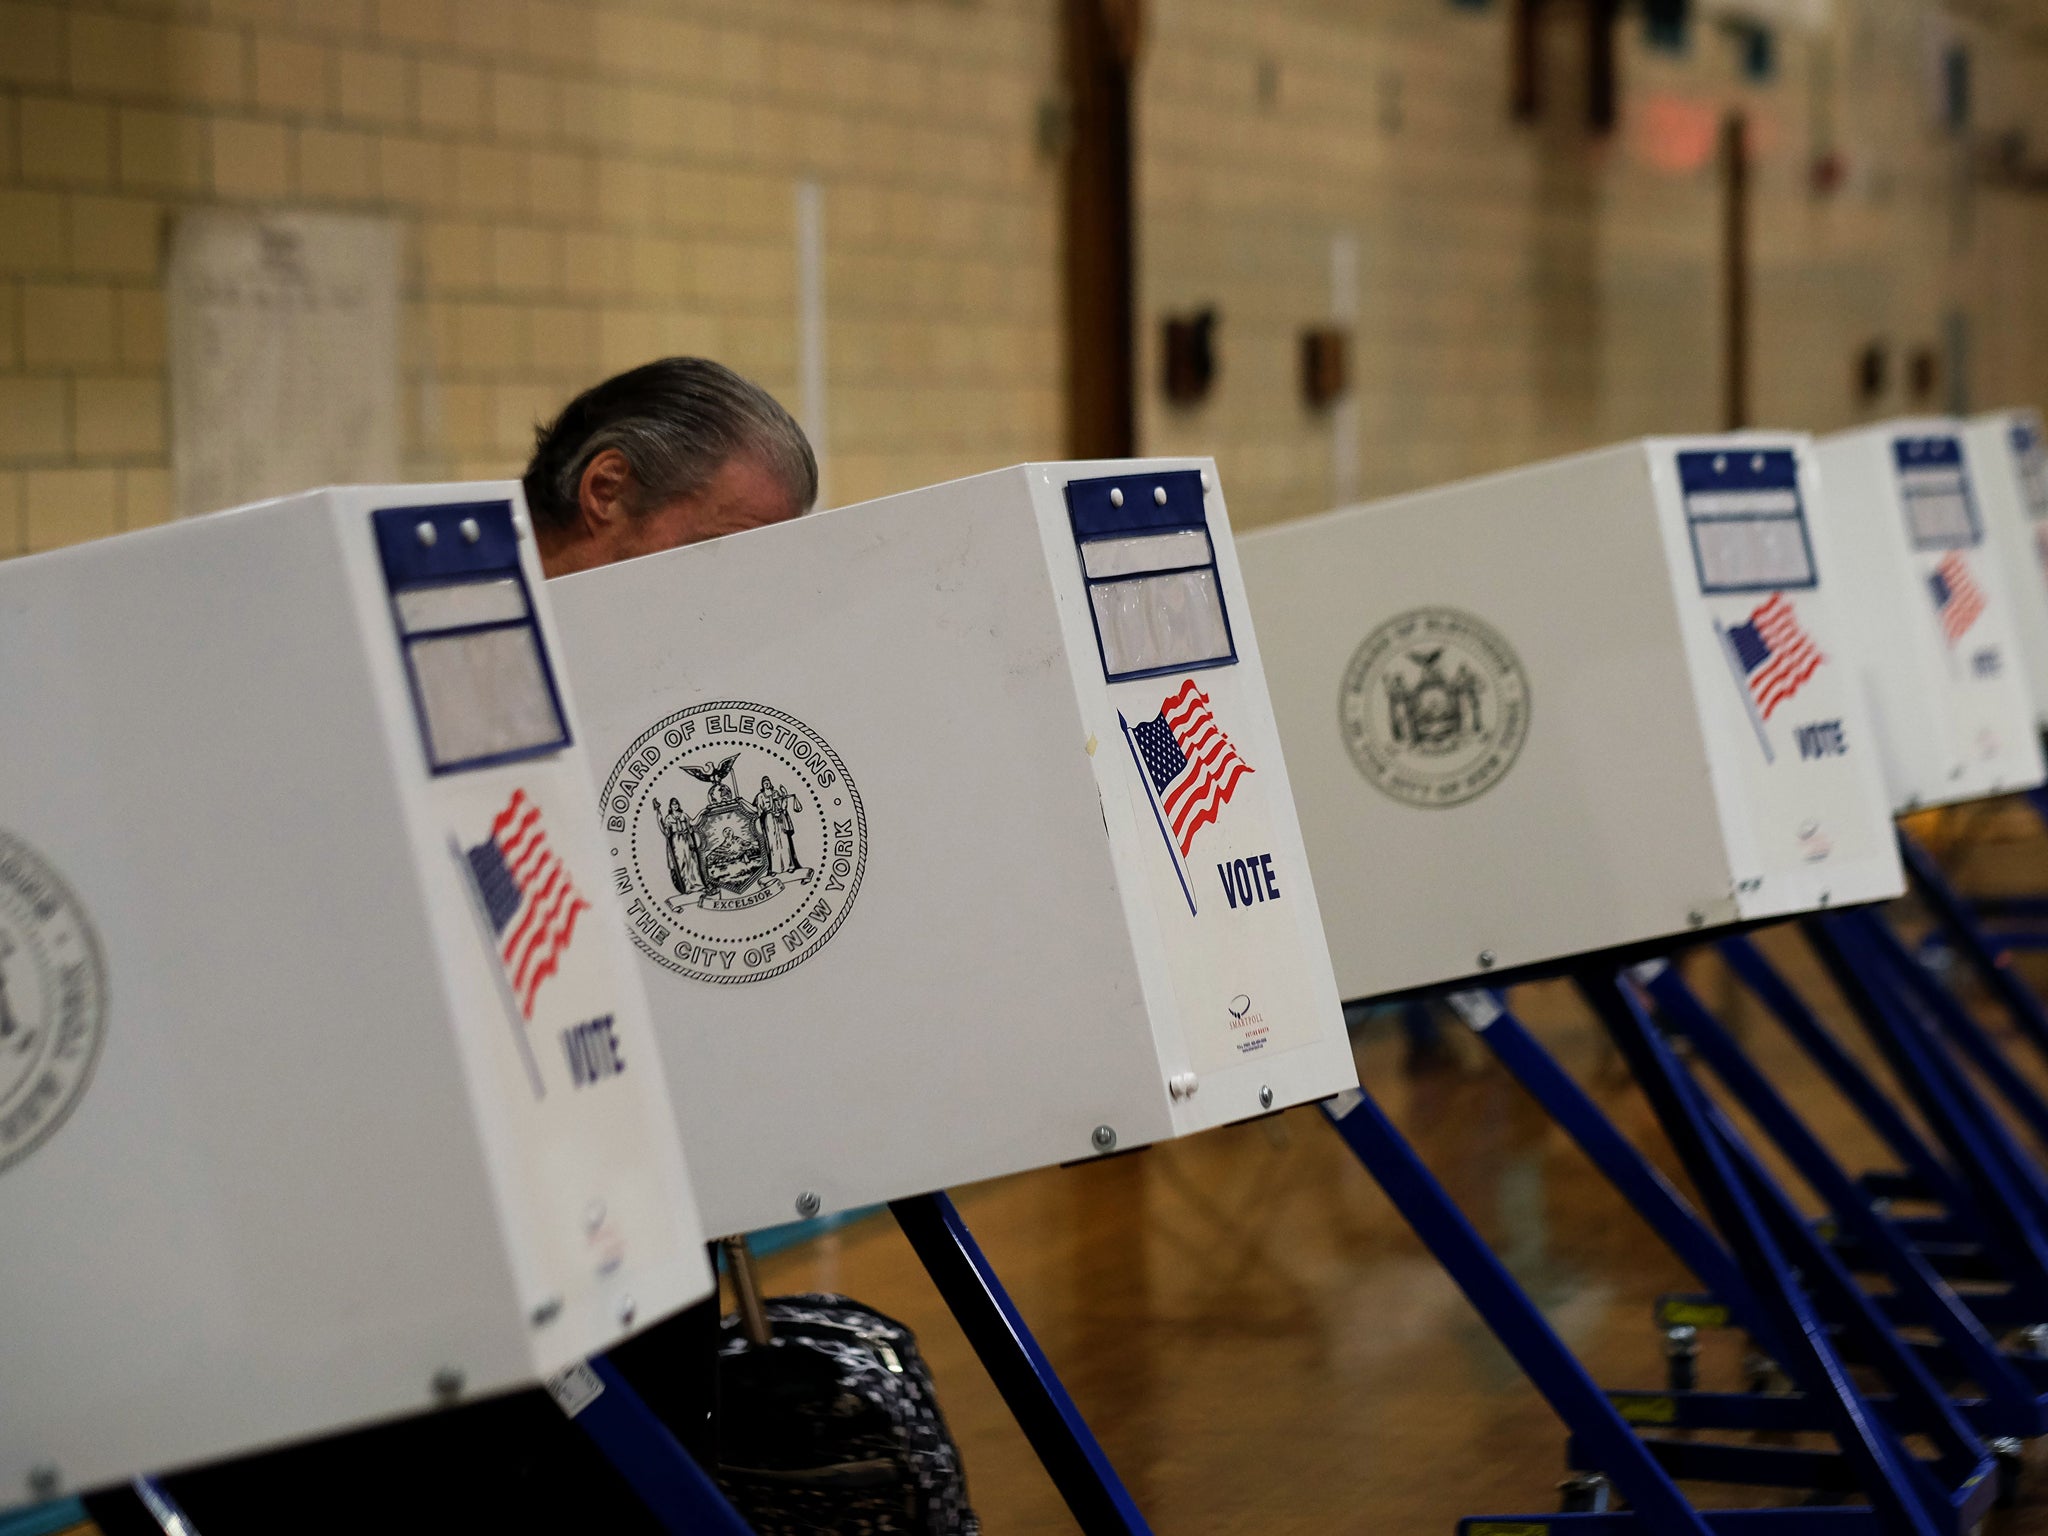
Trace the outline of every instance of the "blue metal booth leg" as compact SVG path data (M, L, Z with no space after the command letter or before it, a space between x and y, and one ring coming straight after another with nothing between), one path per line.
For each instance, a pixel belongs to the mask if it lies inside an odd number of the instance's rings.
M1786 1157L1806 1184L1821 1198L1862 1256L1890 1280L1892 1316L1930 1328L1959 1366L1959 1373L1976 1382L1988 1401L1976 1422L1981 1426L1990 1414L1999 1415L1999 1433L2023 1438L2040 1434L2044 1426L2038 1394L2013 1363L2000 1354L1994 1337L1927 1259L1880 1210L1873 1196L1846 1171L1671 966L1664 966L1645 979L1644 988L1660 1009L1664 1022L1691 1042L1698 1057ZM1767 1198L1793 1210L1774 1182Z
M1346 1093L1324 1108L1336 1130L1580 1443L1632 1505L1635 1525L1663 1536L1702 1536L1710 1527L1570 1351L1535 1305L1374 1101L1364 1093ZM1470 1528L1483 1529L1490 1522L1467 1522Z
M1724 1321L1733 1321L1797 1374L1802 1391L1788 1395L1701 1392L1688 1387L1603 1394L1625 1423L1672 1431L1706 1429L1833 1433L1847 1453L1645 1436L1633 1446L1669 1476L1872 1496L1874 1508L1846 1512L1806 1507L1743 1513L1733 1522L1806 1533L1841 1530L1965 1530L1974 1525L1995 1494L1994 1465L1975 1428L1978 1419L2012 1422L2035 1406L2021 1388L2007 1401L1953 1403L1876 1303L1833 1258L1737 1134L1658 1042L1671 1095L1652 1104L1675 1121L1673 1143L1693 1147L1692 1169L1723 1219L1737 1221L1735 1247L1746 1259L1776 1243L1780 1263L1742 1263L1491 991L1471 991L1449 1000L1477 1035L1711 1291ZM1590 1434L1546 1369L1562 1370L1567 1390L1577 1362L1550 1363L1547 1340L1516 1348L1526 1297L1498 1312L1484 1299L1484 1267L1471 1280L1458 1266L1455 1228L1435 1236L1442 1192L1429 1183L1406 1195L1391 1180L1407 1176L1401 1148L1372 1170L1572 1429L1570 1465L1605 1472L1620 1485L1615 1443L1597 1419ZM1649 1027L1632 1000L1608 975L1588 973L1581 986L1608 990L1632 1029ZM1843 1367L1849 1357L1878 1369L1895 1390L1875 1397L1860 1392ZM1605 1526L1636 1519L1635 1513L1573 1512L1544 1518L1549 1525ZM1950 1336L1978 1344L1976 1364L1997 1365L1972 1317L1950 1314ZM1504 1536L1531 1523L1497 1517L1465 1521L1470 1536ZM1937 1456L1927 1464L1908 1454L1900 1434L1926 1433ZM1721 1172L1711 1180L1699 1180L1700 1150L1719 1150ZM1917 1302L1947 1292L1940 1282L1918 1269ZM1648 982L1670 990L1681 985L1667 968ZM1736 1512L1697 1512L1715 1530ZM1363 1159L1376 1145L1345 1132ZM1840 1352L1818 1329L1840 1329ZM1860 1436L1869 1450L1857 1457L1850 1436Z
M549 1386L559 1405L593 1441L671 1536L750 1536L749 1528L728 1502L714 1482L614 1366L601 1355L555 1379Z
M949 1197L940 1192L891 1202L891 1210L1086 1536L1149 1536L1149 1528Z
M145 1476L133 1479L131 1486L135 1495L166 1536L199 1536L198 1529L177 1502L156 1478Z
M1817 1065L1897 1157L1915 1187L1924 1197L1961 1208L1968 1205L1959 1180L1916 1130L1891 1096L1835 1037L1749 939L1740 937L1723 940L1716 949L1743 986L1764 1005L1813 1063Z
M1867 1298L1819 1242L1718 1112L1690 1080L1623 979L1590 969L1576 977L1581 991L1630 1065L1715 1223L1728 1242L1777 1338L1790 1352L1779 1362L1814 1403L1886 1531L1958 1531L1960 1507L1995 1470L1989 1455ZM1853 1382L1807 1287L1816 1287L1848 1338L1876 1355L1912 1421L1903 1427L1928 1434L1936 1446L1942 1478L1955 1493L1942 1489Z
M1974 1218L1983 1220L2001 1253L2008 1277L2022 1283L2048 1274L2048 1244L2043 1241L2045 1206L2041 1174L1916 1017L1910 1005L1910 991L1896 972L1897 952L1881 941L1889 934L1875 917L1847 913L1806 923L1807 938L1863 1024L1970 1191Z
M2014 1023L2029 1039L2044 1059L2048 1061L2048 1007L2013 968L2011 952L1988 931L1948 881L1933 856L1901 828L1899 835L1900 853L1913 886L1957 948ZM2048 810L2038 792L2028 797L2047 820Z

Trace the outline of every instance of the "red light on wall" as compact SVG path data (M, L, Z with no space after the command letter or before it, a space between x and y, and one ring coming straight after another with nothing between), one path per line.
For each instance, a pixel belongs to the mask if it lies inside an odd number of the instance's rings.
M1716 104L1658 92L1647 96L1632 110L1630 140L1635 157L1655 170L1674 176L1699 173L1716 159L1721 128L1721 110Z

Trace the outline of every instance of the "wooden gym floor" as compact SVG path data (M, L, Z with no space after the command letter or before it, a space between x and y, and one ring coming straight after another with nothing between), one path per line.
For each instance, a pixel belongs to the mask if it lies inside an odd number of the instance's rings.
M1562 1428L1316 1111L1297 1111L1094 1165L1026 1175L956 1192L961 1209L1156 1532L1168 1533L1451 1533L1461 1515L1550 1512L1564 1467ZM1662 1290L1694 1288L1689 1276L1475 1041L1453 1025L1452 1059L1412 1071L1392 1027L1368 1028L1359 1052L1361 1076L1604 1386L1659 1387L1665 1371L1651 1303ZM1075 1528L891 1219L881 1215L766 1261L768 1291L839 1289L902 1318L920 1333L966 1462L972 1498L992 1536ZM1565 988L1520 988L1513 1001L1573 1073L1676 1179L1676 1162L1596 1026ZM1756 1008L1741 1005L1711 961L1694 978L1853 1167L1884 1166L1874 1144ZM2034 1447L2020 1507L1992 1517L1991 1536L2048 1536L2048 1447ZM1732 1336L1708 1337L1700 1359L1703 1387L1739 1386L1741 1346ZM1702 1504L1767 1504L1773 1494L1698 1487ZM1774 935L1766 945L1804 980L1812 973L1796 940Z

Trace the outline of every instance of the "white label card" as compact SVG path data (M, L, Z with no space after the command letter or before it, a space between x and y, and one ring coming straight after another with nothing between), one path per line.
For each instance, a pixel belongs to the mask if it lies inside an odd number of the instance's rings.
M605 1391L603 1382L586 1362L578 1361L549 1378L546 1384L548 1392L567 1417L575 1418Z
M1476 1032L1482 1032L1499 1019L1505 1011L1491 992L1483 989L1474 989L1450 994L1447 1001L1469 1027Z

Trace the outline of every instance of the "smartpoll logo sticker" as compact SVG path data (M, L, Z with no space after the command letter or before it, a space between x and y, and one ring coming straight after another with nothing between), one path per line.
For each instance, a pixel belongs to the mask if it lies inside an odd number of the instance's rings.
M627 903L629 933L644 954L675 973L717 985L757 982L785 973L821 949L839 931L859 891L868 849L862 800L844 761L819 733L785 712L749 702L721 701L689 707L649 727L623 754L604 788L603 803L617 890Z
M89 1086L104 1038L107 986L99 942L83 907L53 869L28 843L0 830L0 1174L26 1158L61 1128Z
M1241 1056L1256 1054L1268 1048L1271 1042L1271 1028L1264 1014L1256 1009L1250 996L1240 993L1231 999L1225 1008L1231 1019L1231 1042L1234 1050Z

